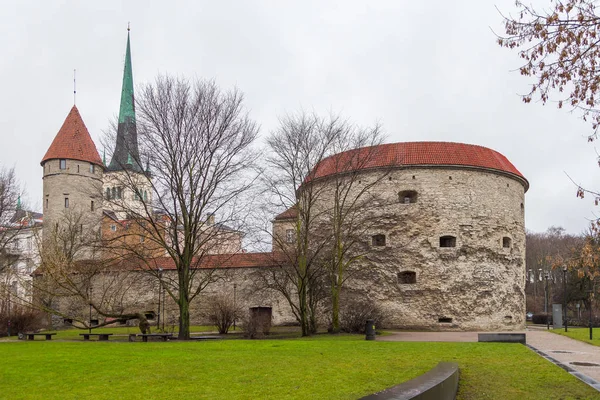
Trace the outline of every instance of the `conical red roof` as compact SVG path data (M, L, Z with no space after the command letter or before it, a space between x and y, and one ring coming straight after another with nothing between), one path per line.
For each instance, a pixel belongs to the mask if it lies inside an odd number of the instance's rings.
M41 162L42 166L47 160L54 159L69 159L85 161L104 167L101 159L94 143L82 119L76 106L73 106Z

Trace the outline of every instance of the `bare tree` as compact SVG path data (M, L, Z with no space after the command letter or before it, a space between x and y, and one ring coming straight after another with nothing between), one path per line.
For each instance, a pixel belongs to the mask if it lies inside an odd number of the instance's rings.
M347 121L339 121L338 134L332 145L335 155L321 161L315 168L327 170L331 175L326 178L329 189L327 198L325 215L316 231L331 236L326 264L328 271L331 307L331 333L340 333L340 295L344 284L352 275L352 266L369 251L362 246L365 234L375 221L369 217L369 209L378 206L378 194L372 189L389 175L389 171L382 169L375 173L375 178L367 181L361 178L364 169L374 164L378 151L377 146L382 143L383 137L379 126L363 129L354 126Z
M60 224L45 228L52 230L50 235L46 235L44 241L38 240L41 261L39 269L35 273L33 288L34 294L31 306L70 321L80 328L92 328L92 314L106 318L96 326L101 326L112 323L116 320L124 321L137 319L142 333L148 332L149 326L144 310L149 299L139 293L145 293L150 280L141 278L138 272L112 257L112 253L106 250L102 238L81 234L88 228L84 225L89 221L83 213L69 210L63 213Z
M273 202L279 210L284 206L287 210L284 222L276 222L272 235L274 254L282 268L268 270L269 278L265 280L268 287L279 291L284 295L301 327L303 336L315 333L317 326L317 311L321 302L330 295L338 315L339 311L339 292L345 279L344 273L354 259L348 255L353 243L348 234L359 228L352 225L352 211L357 211L372 184L358 190L353 185L356 170L367 162L372 149L367 149L358 153L347 153L341 157L329 157L334 154L358 147L380 143L379 127L368 129L359 129L338 116L323 117L302 112L281 118L279 127L267 140L270 152L266 160L273 172L266 174L266 182L272 195ZM325 170L340 171L333 185L323 185L319 179ZM281 223L287 227L283 230L276 225Z
M9 169L4 168L0 168L0 256L3 262L0 265L0 272L3 266L11 258L6 253L7 248L18 235L23 226L22 215L19 214L20 208L20 204L21 189L13 168Z
M122 186L136 197L134 203L120 198L110 200L127 213L127 218L140 228L133 236L144 241L145 246L132 246L133 240L123 240L123 236L117 238L126 250L138 257L144 269L157 277L162 277L155 262L157 257L167 257L173 261L178 278L163 281L164 288L179 307L179 339L190 339L190 304L215 278L214 270L219 267L201 268L206 255L241 250L222 244L237 234L223 224L214 222L214 215L221 216L220 221L238 222L245 211L243 197L256 179L253 167L257 154L250 148L258 133L258 126L248 115L243 106L243 95L237 90L222 92L213 81L193 81L161 75L154 83L144 85L136 99L137 115L137 130L140 136L140 160L131 160L138 165L146 164L146 172L144 176L126 167L119 179ZM144 186L151 192L146 194Z

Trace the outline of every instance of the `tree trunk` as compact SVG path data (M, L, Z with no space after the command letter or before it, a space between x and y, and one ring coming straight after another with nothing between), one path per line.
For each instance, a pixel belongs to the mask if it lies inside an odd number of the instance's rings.
M339 333L340 331L339 311L340 301L338 288L336 283L334 283L331 288L332 292L332 326L331 333Z
M180 313L179 322L179 327L178 340L190 340L190 320L189 305L189 301L180 294L180 298L179 309Z
M189 267L183 268L179 271L179 297L178 301L179 311L179 328L178 339L183 340L189 340L190 336L190 312L189 308L190 304L189 297Z

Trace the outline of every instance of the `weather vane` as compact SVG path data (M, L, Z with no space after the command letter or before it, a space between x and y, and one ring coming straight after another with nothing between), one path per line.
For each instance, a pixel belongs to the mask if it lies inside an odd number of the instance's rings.
M73 80L74 92L73 90L74 98L74 105L76 105L76 69L74 69L73 72Z

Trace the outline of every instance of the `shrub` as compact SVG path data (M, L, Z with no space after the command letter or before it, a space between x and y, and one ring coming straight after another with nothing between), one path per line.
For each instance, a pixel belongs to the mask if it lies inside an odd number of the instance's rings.
M354 333L365 333L365 328L366 320L370 319L374 320L376 328L383 327L387 316L383 309L377 304L371 301L354 299L356 300L347 301L340 310L340 327L343 332Z
M237 317L239 313L232 299L228 296L222 294L211 297L208 301L207 317L211 324L213 324L217 327L219 334L227 334Z
M535 324L553 324L552 315L548 313L541 313L539 314L534 314L532 317L532 322Z
M10 320L10 331L11 335L15 335L19 332L29 332L38 330L45 326L44 319L44 314L37 310L22 306L13 306L10 311L10 315L7 313L0 314L0 336L4 336L8 335L8 324Z

